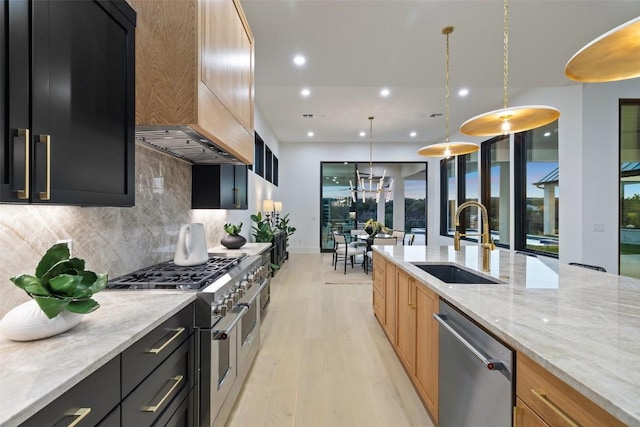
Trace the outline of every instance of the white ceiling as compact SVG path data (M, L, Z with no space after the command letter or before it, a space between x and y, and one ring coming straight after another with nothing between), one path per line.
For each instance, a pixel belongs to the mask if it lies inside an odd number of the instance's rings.
M445 140L445 116L431 118L431 114L445 112L445 37L440 33L443 27L451 25L456 29L450 37L451 135L455 134L460 124L472 116L503 107L503 0L386 1L374 0L338 0L324 1L302 0L241 0L255 38L256 103L280 142L349 142L369 140L369 116L374 115L373 142L413 143L417 147ZM509 4L509 93L511 97L529 87L555 87L577 84L564 76L564 67L569 58L586 43L613 28L640 15L640 0L511 0ZM304 67L296 67L291 60L295 54L303 54L308 59ZM456 91L463 86L471 91L467 98L459 98ZM378 93L384 86L391 90L390 97L382 98ZM299 92L305 87L311 89L311 95L304 99ZM359 131L366 131L366 138L359 137ZM306 137L309 130L314 132L314 138ZM418 132L414 139L409 136L410 131ZM313 118L303 118L303 114L313 114Z

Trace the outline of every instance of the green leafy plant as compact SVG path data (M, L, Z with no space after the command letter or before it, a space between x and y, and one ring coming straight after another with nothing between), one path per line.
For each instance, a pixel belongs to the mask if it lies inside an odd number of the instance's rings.
M262 243L268 243L272 241L273 237L274 231L269 222L265 220L263 220L261 212L259 212L255 215L251 215L251 220L256 223L252 227L252 235L254 238L255 242Z
M370 236L374 236L380 232L382 231L386 233L390 233L388 232L392 231L383 224L373 219L368 219L365 223L363 228Z
M286 233L287 237L287 239L292 236L295 232L297 227L293 227L289 225L289 215L287 212L287 214L281 217L280 218L276 227ZM288 247L288 243L287 241L287 245Z
M224 230L230 235L238 235L240 232L243 224L241 221L238 226L230 223L225 223L224 226Z
M67 244L62 242L51 247L42 258L36 268L35 276L23 274L10 279L14 284L22 289L34 299L50 320L66 309L71 312L84 314L89 313L99 308L99 304L90 297L94 294L105 288L108 280L107 274L97 274L91 271L85 270L85 261L78 258L71 258Z

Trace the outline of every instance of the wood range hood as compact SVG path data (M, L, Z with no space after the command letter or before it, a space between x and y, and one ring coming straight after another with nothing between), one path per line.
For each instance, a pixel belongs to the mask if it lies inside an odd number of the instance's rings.
M195 164L213 164L222 163L253 164L254 138L254 39L243 11L238 0L187 0L177 1L155 0L128 0L138 14L136 34L136 140L153 148Z

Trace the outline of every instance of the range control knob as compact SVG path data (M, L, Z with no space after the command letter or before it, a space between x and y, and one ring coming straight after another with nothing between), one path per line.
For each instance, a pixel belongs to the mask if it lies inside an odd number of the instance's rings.
M223 304L218 304L213 307L213 314L223 317L226 315L227 310L227 306Z
M244 289L243 289L239 287L240 288L237 288L236 292L239 298L243 298L241 297L243 296L245 292L244 293Z
M226 304L227 310L231 310L233 307L234 302L233 299L229 298L226 298L224 301L225 306Z
M239 285L239 289L241 289L245 291L248 289L249 289L250 285L247 280L242 280Z

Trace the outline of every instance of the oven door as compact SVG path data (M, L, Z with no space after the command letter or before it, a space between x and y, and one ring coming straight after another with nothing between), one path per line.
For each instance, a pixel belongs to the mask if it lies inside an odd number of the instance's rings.
M238 304L247 308L247 311L240 321L238 344L238 377L244 378L256 355L260 344L260 324L261 320L260 315L260 297L262 292L269 281L263 280L260 286L253 291L247 300Z
M237 375L237 353L240 322L247 311L247 307L235 307L214 327L215 329L201 331L200 371L200 420L199 425L208 427L213 423L233 385Z

